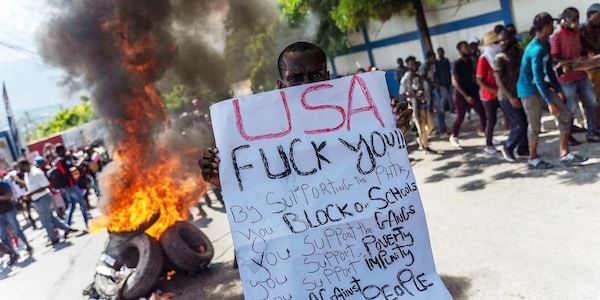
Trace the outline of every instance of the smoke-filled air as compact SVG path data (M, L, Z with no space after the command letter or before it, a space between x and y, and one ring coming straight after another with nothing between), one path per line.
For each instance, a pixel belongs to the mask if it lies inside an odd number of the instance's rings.
M67 89L82 89L91 94L92 104L97 113L109 125L109 135L106 139L114 153L114 161L100 178L104 193L100 203L104 214L91 225L93 229L125 232L135 230L158 213L158 221L145 232L156 238L174 222L187 218L189 206L196 204L206 189L206 184L202 181L196 161L211 140L200 133L187 132L185 136L178 130L173 130L173 117L168 115L161 95L177 83L203 95L228 95L230 84L247 76L246 50L249 39L236 41L236 32L261 25L257 20L276 19L275 8L264 1L230 0L199 1L191 0L112 0L94 1L63 0L50 2L53 13L39 29L39 50L46 63L64 70L65 77L61 84ZM285 46L277 43L287 42L298 34L287 34L286 39L274 42L272 64L276 68L276 53ZM205 102L214 102L223 99L201 99Z

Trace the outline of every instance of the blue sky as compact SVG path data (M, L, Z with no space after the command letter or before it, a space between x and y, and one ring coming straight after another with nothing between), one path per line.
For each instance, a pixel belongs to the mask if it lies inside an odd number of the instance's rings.
M47 118L61 108L67 108L79 103L79 94L69 95L67 89L58 85L62 73L60 69L46 65L37 53L36 32L51 12L50 7L44 0L0 0L0 80L5 82L11 105L20 126L25 126L27 121L25 115L25 111L29 112L29 122L38 123L40 118ZM5 128L6 124L6 113L3 106L0 109L0 129Z

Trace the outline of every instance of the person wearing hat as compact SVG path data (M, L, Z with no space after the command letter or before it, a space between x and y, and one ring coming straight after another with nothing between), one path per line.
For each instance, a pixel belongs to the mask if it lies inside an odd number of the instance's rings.
M538 157L537 149L539 137L541 130L541 117L546 105L551 114L557 118L559 133L559 149L560 161L566 166L576 165L588 160L589 158L570 153L568 141L572 123L572 116L565 102L565 96L556 76L553 66L553 60L550 54L550 46L547 40L554 30L554 20L550 14L544 12L535 16L530 33L534 37L523 53L517 85L517 96L521 99L528 121L529 158L528 165L529 169L548 169L554 166ZM553 90L548 87L544 77L548 77Z
M587 9L587 21L580 29L580 34L583 54L590 58L600 54L600 3L594 3ZM597 99L600 99L600 67L598 67L587 71L588 77L592 82L595 94ZM600 127L600 109L596 109L596 123L597 127Z
M574 117L579 109L578 96L581 96L585 111L585 117L587 125L586 138L587 142L600 142L600 132L598 131L596 119L597 109L597 101L592 84L585 71L576 70L572 70L570 62L581 58L582 47L579 29L579 13L577 9L573 7L568 7L563 11L561 21L561 27L559 31L552 35L550 40L551 46L551 55L560 65L558 80L566 97L567 106ZM569 137L571 145L575 145L580 144L571 134Z
M468 45L470 49L471 53L470 59L471 58L472 60L474 65L476 66L478 59L481 53L480 52L479 48L481 41L476 37L471 37L468 41Z
M493 68L495 57L501 50L497 33L493 30L485 33L483 39L482 48L483 52L479 58L476 69L476 77L477 83L480 87L480 96L486 115L486 122L484 131L486 139L486 144L485 151L490 155L498 152L494 145L493 140L494 130L497 120L497 111L499 106L498 97L498 86L495 79Z

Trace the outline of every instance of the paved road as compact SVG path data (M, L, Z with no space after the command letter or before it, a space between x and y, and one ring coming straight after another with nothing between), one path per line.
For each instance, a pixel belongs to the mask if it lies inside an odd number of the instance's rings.
M557 158L557 134L544 134L539 152L558 167L548 171L529 171L523 162L511 164L503 161L500 154L489 156L482 151L483 138L467 134L462 140L463 149L453 149L446 140L433 140L431 147L442 151L442 155L427 155L417 150L410 153L427 218L436 267L455 299L600 299L600 223L598 219L600 212L600 164L566 168L559 165ZM36 251L32 258L22 259L14 268L6 268L6 256L0 268L0 287L3 299L84 299L80 292L92 281L95 264L104 245L106 235L102 233L69 238L69 243L57 248L44 247L43 231L27 229L26 233L33 241ZM211 219L196 219L196 223L205 231L215 245L216 255L210 270L193 278L179 273L170 281L162 280L156 288L177 293L176 299L243 299L239 277L232 265L233 251L225 214L218 206L216 210L206 209ZM600 158L600 144L584 144L572 149L588 156Z

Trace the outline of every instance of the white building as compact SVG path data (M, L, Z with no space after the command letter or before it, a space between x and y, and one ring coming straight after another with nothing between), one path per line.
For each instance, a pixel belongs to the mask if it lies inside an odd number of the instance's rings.
M585 22L587 8L596 1L572 0L568 1L552 0L472 0L459 4L459 0L448 0L445 4L437 8L426 10L426 19L430 31L433 48L443 47L446 51L446 56L452 61L457 58L456 44L460 41L475 37L481 39L484 33L491 30L498 24L514 24L519 32L529 32L534 16L541 12L548 12L555 18L567 7L572 6L578 9L580 13L580 21ZM417 27L416 18L403 16L394 18L384 23L372 22L363 31L356 32L349 37L352 45L348 51L339 53L333 59L331 66L332 73L339 75L354 74L359 67L366 68L373 65L383 70L391 70L397 68L396 59L412 55L423 62L425 51Z

